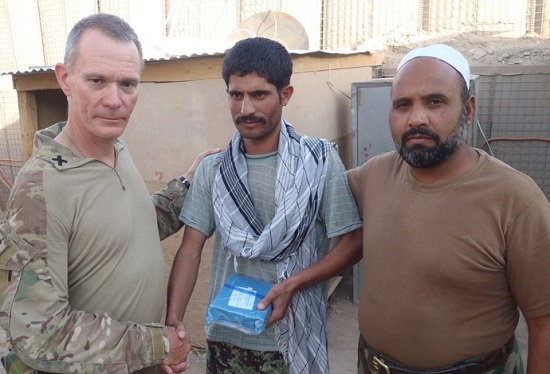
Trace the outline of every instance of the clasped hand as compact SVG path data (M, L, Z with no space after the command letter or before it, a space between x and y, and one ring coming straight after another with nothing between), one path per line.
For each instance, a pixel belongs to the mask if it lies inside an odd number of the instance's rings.
M171 326L166 326L168 333L170 348L169 354L165 361L159 366L163 371L168 374L182 373L190 367L190 364L186 362L187 357L191 349L190 339L182 322L178 322Z

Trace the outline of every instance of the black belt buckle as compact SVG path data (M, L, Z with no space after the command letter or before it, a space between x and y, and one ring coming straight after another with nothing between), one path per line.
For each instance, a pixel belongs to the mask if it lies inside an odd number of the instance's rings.
M383 368L386 374L391 374L390 369L385 363L383 359L379 359L378 357L374 356L372 356L372 360L373 364L374 367L377 372L380 372L380 368Z

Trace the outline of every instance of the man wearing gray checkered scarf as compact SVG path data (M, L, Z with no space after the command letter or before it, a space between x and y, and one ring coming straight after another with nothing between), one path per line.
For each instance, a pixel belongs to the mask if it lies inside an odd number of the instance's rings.
M259 304L258 309L272 308L266 331L258 336L251 336L224 326L206 325L208 373L329 373L326 332L327 280L351 266L361 258L361 221L347 182L347 178L334 144L324 140L298 135L292 126L282 118L282 108L288 104L294 90L290 83L292 62L288 52L280 43L264 38L250 38L239 42L229 51L224 60L222 74L226 83L230 109L237 129L226 150L213 157L208 157L198 167L180 219L187 225L182 243L174 261L170 279L167 324L176 325L181 322L196 280L203 245L206 239L215 233L215 238L210 285L210 303L223 286L229 275L238 274L275 284ZM330 240L339 237L336 243L329 252Z

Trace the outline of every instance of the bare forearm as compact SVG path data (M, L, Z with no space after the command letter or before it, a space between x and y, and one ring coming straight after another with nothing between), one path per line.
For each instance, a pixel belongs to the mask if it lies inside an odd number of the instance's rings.
M362 228L356 230L341 236L336 245L329 251L327 255L316 263L287 279L288 286L292 287L295 291L327 280L341 273L362 259Z
M537 374L550 373L550 315L545 316L533 319L526 319L528 327L529 336L528 343L528 357L527 374Z
M168 295L166 323L171 324L182 320L196 283L198 276L202 250L206 237L199 232L191 228L187 227L185 230L182 243L174 259L168 284Z
M200 263L200 259L195 259L191 262L183 256L179 256L179 262L177 256L174 262L168 285L168 297L166 321L167 325L177 321L181 321L185 312L190 299L198 277L198 268Z

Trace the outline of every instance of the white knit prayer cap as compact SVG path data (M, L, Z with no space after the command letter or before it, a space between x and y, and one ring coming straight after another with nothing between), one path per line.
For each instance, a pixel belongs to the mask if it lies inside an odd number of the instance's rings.
M402 59L397 68L397 73L401 68L402 66L413 59L420 57L430 57L438 59L446 63L455 69L464 79L469 90L470 76L470 71L469 64L463 55L455 49L445 44L434 44L426 47L414 49L405 55Z

